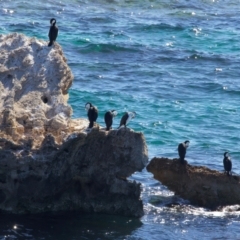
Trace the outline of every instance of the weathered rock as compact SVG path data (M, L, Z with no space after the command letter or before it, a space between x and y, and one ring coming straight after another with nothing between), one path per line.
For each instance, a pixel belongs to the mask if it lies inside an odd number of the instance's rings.
M0 35L0 116L0 136L13 141L17 143L23 139L31 137L33 140L33 147L38 148L47 134L51 133L59 144L63 142L65 136L72 132L77 127L82 129L87 126L87 120L80 120L76 121L71 119L72 109L67 103L68 97L68 90L71 85L73 80L73 76L70 69L67 64L67 61L59 44L55 43L53 47L48 47L47 42L34 38L28 38L22 34L15 33L7 35Z
M141 171L147 163L147 148L143 134L134 132L128 129L114 130L107 132L95 126L89 134L85 132L89 122L85 119L71 119L72 109L67 103L68 95L68 90L72 83L73 77L60 46L56 43L49 48L46 42L15 33L6 36L0 35L0 163L0 210L12 213L36 213L66 211L96 212L134 216L140 217L143 213L143 206L140 196L140 184L125 179L136 171Z
M179 159L153 158L147 166L147 170L153 174L155 179L159 180L162 184L167 186L170 190L174 192L181 197L188 200L193 204L209 208L214 209L220 206L232 205L236 204L240 204L240 177L236 176L230 176L230 177L223 173L210 169L206 167L198 166L192 166L186 163L185 165L180 164Z
M126 180L133 172L142 170L147 162L147 151L143 135L129 130L125 129L119 131L115 130L108 132L95 128L89 134L81 133L70 139L60 147L54 143L54 139L50 134L45 140L39 150L31 150L31 144L23 150L21 146L15 145L1 138L0 142L1 146L6 146L0 152L0 209L13 213L33 213L65 211L77 210L87 212L97 212L135 216L140 217L143 213L143 207L140 198L140 184Z

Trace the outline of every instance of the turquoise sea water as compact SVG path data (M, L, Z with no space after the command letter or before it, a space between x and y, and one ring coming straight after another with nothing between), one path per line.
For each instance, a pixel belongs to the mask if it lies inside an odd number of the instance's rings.
M187 154L189 164L202 165L222 171L223 152L228 150L232 158L234 174L240 174L240 151L239 147L240 137L239 127L240 107L240 67L240 0L234 0L167 0L101 0L97 1L91 0L80 1L74 0L51 1L37 0L28 1L12 0L0 0L0 33L20 32L30 36L48 40L49 18L56 17L60 35L57 40L61 45L74 75L74 82L70 92L69 102L73 108L73 118L86 117L83 106L89 101L98 107L99 113L98 123L102 124L105 111L116 108L119 114L115 119L113 127L118 127L121 116L125 111L137 111L137 116L128 126L144 133L148 147L150 160L154 156L177 157L177 144L187 139L191 142ZM182 199L173 196L172 192L155 180L145 170L141 173L136 173L130 179L142 182L142 198L144 202L145 215L140 219L133 219L116 216L96 215L79 215L59 217L27 216L23 217L5 216L0 217L0 239L135 239L240 239L240 213L233 206L230 213L227 208L222 211L210 212L209 210L192 206Z

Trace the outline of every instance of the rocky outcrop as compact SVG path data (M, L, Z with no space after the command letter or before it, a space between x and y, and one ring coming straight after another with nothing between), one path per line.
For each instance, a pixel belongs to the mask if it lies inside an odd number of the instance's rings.
M38 148L47 134L51 133L59 145L69 134L75 130L79 131L87 126L87 121L82 119L76 120L71 119L72 109L67 103L68 97L68 90L71 85L73 80L73 76L70 69L67 64L67 61L59 44L55 43L54 47L48 47L47 42L34 38L29 38L21 34L14 33L7 35L0 35L0 114L0 136L18 143L25 139L31 138L33 147Z
M143 213L143 206L140 197L140 184L126 179L136 171L141 171L147 163L147 148L143 134L134 132L128 129L113 130L108 132L102 130L96 125L91 132L85 132L89 122L85 119L71 119L72 109L67 103L68 97L68 90L72 83L73 77L60 46L56 42L53 47L47 47L47 42L15 33L6 36L0 35L0 165L0 210L5 212L21 214L28 213L37 213L67 211L100 212L102 213L117 214L140 217Z
M153 158L147 166L147 170L153 174L155 179L159 180L162 184L167 186L170 190L174 192L181 197L188 200L193 204L209 208L214 209L221 206L240 204L240 176L230 176L230 177L223 173L210 169L206 167L198 166L192 166L186 163L185 165L180 164L178 159L157 158Z
M6 211L13 213L38 213L47 212L70 211L76 210L86 212L97 212L113 214L117 214L140 217L143 213L143 207L140 198L140 184L125 179L136 171L141 171L144 167L147 161L147 151L144 139L142 133L136 133L127 129L115 130L108 132L95 128L89 134L81 133L72 137L61 146L56 145L51 134L47 136L40 149L36 150L31 150L31 144L26 144L24 150L21 146L15 145L8 141L0 138L0 144L5 147L0 152L0 209Z

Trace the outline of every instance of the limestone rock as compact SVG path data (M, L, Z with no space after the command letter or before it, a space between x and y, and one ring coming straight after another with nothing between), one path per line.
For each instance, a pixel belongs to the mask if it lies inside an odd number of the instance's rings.
M136 171L141 171L146 165L148 160L146 143L143 134L126 129L105 131L96 126L88 134L85 130L88 125L88 119L71 119L72 109L67 103L68 97L68 90L72 83L73 76L67 64L61 48L56 42L53 47L48 47L46 42L33 38L29 38L21 34L14 33L5 36L0 34L0 163L0 210L11 213L36 213L66 211L98 212L139 217L143 215L143 206L140 196L140 184L126 179Z
M15 33L7 35L0 35L0 114L0 136L12 140L17 143L24 138L33 137L33 146L39 147L46 134L52 133L60 144L63 140L61 132L66 133L73 124L71 119L72 109L67 103L68 97L68 90L71 85L73 80L73 76L70 69L67 64L67 61L59 44L55 43L53 47L48 47L47 42L34 38L28 38L22 34ZM87 123L84 119L80 124L85 128Z
M153 158L147 166L147 170L153 174L155 179L159 180L162 184L167 186L170 190L174 192L181 197L188 200L193 204L213 209L222 206L240 204L240 176L230 176L230 177L223 173L210 169L206 167L198 166L192 166L186 163L185 165L180 164L178 159L157 158Z

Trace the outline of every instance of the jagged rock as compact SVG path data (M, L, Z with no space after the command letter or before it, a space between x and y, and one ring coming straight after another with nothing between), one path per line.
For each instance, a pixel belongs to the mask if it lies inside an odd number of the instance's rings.
M51 133L59 144L63 142L63 137L76 127L82 126L82 129L87 126L87 121L83 120L76 121L71 119L72 109L67 103L68 97L68 90L71 85L73 80L73 76L70 69L67 64L67 61L59 44L55 43L53 47L48 47L47 42L34 38L28 38L22 34L14 33L7 35L0 35L0 114L0 136L16 142L20 141L24 138L33 137L33 147L39 147L47 134Z
M0 209L6 211L13 213L35 213L65 211L71 211L75 210L87 212L96 212L134 216L138 217L143 215L143 206L140 197L140 184L135 182L129 182L126 178L136 171L141 171L145 166L147 162L147 151L143 135L140 133L136 133L127 129L119 131L115 130L108 132L95 128L88 134L82 133L59 146L55 144L51 135L47 136L42 146L39 150L32 150L30 145L24 149L19 146L11 144L6 140L0 139L1 146L5 145L4 150L0 150Z
M36 213L66 211L98 212L140 217L143 213L143 206L140 196L140 183L132 182L125 179L136 171L140 171L144 168L148 161L146 144L143 134L132 131L128 129L114 130L107 132L101 129L96 125L88 134L85 130L88 125L87 119L71 119L72 109L67 103L68 97L68 90L72 83L73 77L59 44L55 43L53 47L48 47L47 42L33 38L29 38L21 34L14 33L7 35L0 35L0 163L0 210L11 213Z
M189 200L193 204L213 209L222 206L240 204L240 176L230 176L230 177L223 173L201 166L192 166L188 164L182 165L179 161L179 159L153 158L147 166L147 170L153 174L155 179L159 180L162 184L167 186L170 190L184 199Z

